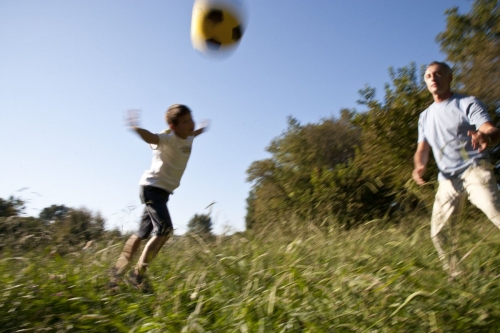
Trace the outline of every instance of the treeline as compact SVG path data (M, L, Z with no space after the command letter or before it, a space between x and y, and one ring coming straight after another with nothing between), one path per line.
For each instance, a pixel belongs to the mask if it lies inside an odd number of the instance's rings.
M122 237L122 233L118 229L106 230L105 220L99 213L95 213L85 208L71 208L64 205L52 205L41 210L38 217L24 215L25 203L21 198L11 196L6 199L0 198L0 250L42 249L46 247L50 252L54 250L61 254L91 245L89 242L106 241ZM195 235L205 240L212 239L216 236L212 234L213 223L210 214L195 214L188 223L188 235Z
M84 208L72 208L61 205L52 205L43 209L37 217L23 215L25 204L23 200L12 196L7 199L0 198L0 251L15 251L21 249L40 249L45 247L49 252L54 251L60 254L78 247L83 248L88 242L120 236L120 232L116 230L109 231L105 230L105 221L99 213L94 213Z
M266 150L271 154L270 158L253 162L247 170L247 180L253 184L247 200L246 229L261 229L274 224L292 230L306 220L322 227L339 226L348 229L355 225L369 221L400 221L406 217L427 213L434 196L434 181L421 188L415 185L411 179L413 156L416 146L419 114L432 103L432 98L423 81L424 64L419 69L414 62L405 67L397 69L389 68L390 83L385 84L384 100L376 100L376 90L368 85L359 91L360 99L356 102L364 108L364 112L358 112L354 109L342 109L338 118L326 118L317 123L301 125L294 117L288 117L288 128L271 142ZM500 107L500 0L475 0L469 13L460 14L457 8L449 9L446 13L447 28L436 38L454 71L454 91L473 95L485 102L494 121L498 125ZM425 176L430 180L436 179L437 171L435 164L430 164ZM492 149L494 162L499 159L498 149Z

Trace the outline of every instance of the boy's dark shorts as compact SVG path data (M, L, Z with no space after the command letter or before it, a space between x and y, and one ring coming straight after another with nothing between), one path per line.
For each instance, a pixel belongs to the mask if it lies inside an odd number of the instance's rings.
M173 232L173 228L170 215L167 207L167 203L170 193L160 188L151 186L140 186L140 194L141 202L145 204L145 207L142 216L139 230L136 234L139 238L144 239L152 235L160 236L163 235L168 235Z

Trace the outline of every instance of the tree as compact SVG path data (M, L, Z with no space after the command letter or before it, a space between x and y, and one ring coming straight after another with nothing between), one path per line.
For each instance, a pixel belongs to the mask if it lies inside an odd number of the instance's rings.
M432 98L427 89L423 77L425 66L421 67L419 75L415 63L397 69L389 68L391 83L385 84L385 96L382 102L375 100L375 89L370 87L360 90L361 99L357 103L367 106L368 110L356 118L355 122L362 130L361 144L354 161L356 167L363 170L363 178L367 181L379 180L388 195L383 202L379 202L382 210L387 210L391 207L408 211L413 210L423 196L415 195L417 191L412 181L413 159L417 143L419 114L427 108L432 102ZM426 177L436 178L437 171L432 158L427 169Z
M33 245L40 239L40 235L47 233L44 226L39 219L29 216L20 216L23 212L25 208L25 202L21 199L11 196L6 200L0 198L0 234L7 235L10 237L10 241L13 241L12 246L17 245L26 240L23 237L29 236L30 241L23 245Z
M105 221L99 213L94 214L87 209L83 208L77 209L71 208L64 217L65 218L55 220L53 225L54 231L59 241L64 240L72 244L77 244L83 242L100 238L103 234L105 230Z
M272 141L267 151L271 153L271 158L253 162L247 170L247 180L253 183L247 202L247 228L273 223L288 223L294 217L321 225L339 224L348 229L365 221L389 216L397 212L405 215L419 206L426 206L433 194L432 187L419 188L412 182L413 157L417 142L419 114L433 102L423 80L424 66L419 72L415 64L411 64L397 69L389 68L390 82L385 85L385 95L382 101L376 100L376 90L368 86L360 91L361 99L357 103L368 108L363 114L343 109L341 119L323 119L322 123L302 125L294 118L289 118L288 129L280 136ZM434 161L428 164L426 177L435 179L437 172Z
M2 217L19 216L23 212L25 208L23 200L11 196L6 200L0 198L0 217Z
M274 223L289 223L293 218L306 219L314 219L323 214L323 209L317 205L317 197L315 192L318 187L318 173L324 174L333 171L340 165L348 164L355 154L355 147L359 142L360 130L352 124L351 120L355 113L349 110L342 110L340 119L333 118L326 118L315 124L301 125L298 120L292 117L288 117L288 127L281 135L274 139L266 149L271 154L270 158L253 162L247 170L247 181L252 182L252 188L247 201L247 214L246 218L247 228ZM333 214L330 210L325 215Z
M212 234L212 221L209 214L195 214L193 218L188 222L188 232L189 232L204 236L207 236Z
M447 10L447 25L445 30L436 37L441 46L442 51L446 53L449 61L454 65L455 79L458 84L458 88L468 94L475 95L486 103L494 123L498 126L500 122L500 0L474 0L469 13L460 14L457 7ZM498 163L500 159L500 145L490 150L492 163L496 166L495 170L497 181L500 187L500 167Z
M249 194L246 200L246 210L245 221L245 225L248 230L252 229L256 222L255 217L256 216L255 211L255 201L256 197L255 192L255 188L250 190Z
M388 186L401 189L411 176L411 172L413 168L413 157L417 143L419 114L427 108L432 102L432 97L427 90L423 78L424 67L421 68L420 75L417 74L416 64L412 63L410 65L397 69L389 68L389 74L392 82L385 85L385 97L383 102L375 101L375 89L368 87L360 91L361 99L357 102L368 107L367 112L359 115L354 122L362 128L362 141L360 149L356 155L356 164L364 169L364 174L371 178L381 177Z
M500 109L500 0L474 0L469 13L459 14L457 6L446 11L447 23L445 31L437 35L437 40L441 45L441 50L446 53L449 61L454 65L455 77L461 88L469 94L475 95L491 107L494 113L498 113Z
M49 207L47 207L42 210L39 215L39 218L46 223L48 223L65 218L67 214L70 210L71 209L63 205L52 205Z

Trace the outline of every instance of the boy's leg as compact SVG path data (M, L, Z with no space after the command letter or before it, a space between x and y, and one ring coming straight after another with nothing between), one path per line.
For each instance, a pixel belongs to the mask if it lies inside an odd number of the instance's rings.
M160 249L165 243L173 232L172 222L166 205L169 197L169 193L162 189L151 187L145 187L144 192L145 214L147 214L153 229L151 233L153 236L146 245L142 253L134 270L134 273L139 276L144 274L149 264L156 255Z
M170 234L167 235L153 236L148 242L145 246L143 251L133 272L138 275L143 275L145 272L150 262L154 259L161 248L169 238Z
M444 180L439 182L439 187L435 199L431 221L431 237L434 245L442 262L444 270L449 272L452 276L458 273L457 263L459 258L458 249L458 232L456 226L460 218L462 212L465 197L462 192L462 182L459 178L452 180Z
M149 236L153 228L147 209L144 209L141 219L139 230L136 235L132 235L127 241L124 246L122 251L113 269L114 271L113 273L117 275L122 275L125 270L140 246L141 241ZM142 199L142 192L141 197Z
M490 164L487 164L469 168L463 176L464 181L464 185L469 195L469 201L484 212L487 217L500 229L500 200L496 180L492 171L493 166Z
M131 235L125 244L121 253L114 267L114 273L118 275L122 275L126 268L139 247L142 239L135 235Z

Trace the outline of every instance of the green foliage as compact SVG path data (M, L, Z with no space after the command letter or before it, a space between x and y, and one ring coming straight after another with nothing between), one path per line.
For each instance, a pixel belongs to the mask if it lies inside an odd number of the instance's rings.
M94 214L87 209L83 208L77 209L69 209L65 216L61 219L55 220L53 224L53 230L57 241L66 241L73 245L99 238L104 231L105 227L105 221L99 213Z
M25 206L24 205L24 201L18 198L16 198L12 196L11 196L6 200L0 198L0 217L4 217L17 216L21 214L24 210Z
M395 213L406 215L419 206L426 207L432 200L433 189L429 187L417 189L412 184L413 155L416 148L419 114L433 102L422 79L424 68L419 74L414 63L399 69L389 68L391 83L386 85L384 101L377 101L375 89L368 86L360 91L361 98L359 104L368 108L363 114L343 109L341 119L325 119L318 124L300 125L296 119L290 117L287 130L272 142L266 150L272 154L271 158L254 162L247 171L249 181L254 183L247 203L247 228L274 223L282 223L284 227L290 227L289 222L293 218L314 220L320 226L339 224L348 228L372 219L385 218ZM437 173L435 164L429 163L427 177L435 178Z
M63 205L52 205L49 207L47 207L42 210L39 215L39 218L43 221L47 223L54 222L57 220L60 220L66 217L70 209L67 207Z
M359 129L353 125L350 121L354 113L348 110L343 110L341 119L327 118L316 124L301 125L296 118L288 117L288 129L278 137L273 140L266 150L272 154L271 158L253 162L247 171L247 181L253 183L251 195L247 201L247 227L264 226L268 223L276 223L289 221L293 216L309 216L314 219L332 215L333 211L323 212L310 205L317 200L315 191L318 186L317 174L332 171L339 165L347 164L354 157L355 147L359 141Z
M413 157L417 144L419 114L427 108L433 101L423 81L424 66L418 74L416 65L413 63L405 67L397 69L389 68L391 83L385 85L385 93L384 102L375 101L376 92L374 88L368 87L360 91L361 99L358 103L367 106L368 110L355 118L354 123L362 129L361 144L354 160L355 167L362 170L365 181L373 181L377 179L382 183L386 192L391 194L385 202L379 200L382 209L388 209L390 204L404 211L411 211L422 198L430 198L431 191L425 195L416 196L410 184L413 167ZM435 178L437 174L436 165L432 162L428 164L427 178Z
M500 125L500 0L474 0L469 13L460 14L457 7L447 11L447 23L445 31L439 34L437 38L442 50L447 54L449 61L453 63L459 88L468 94L475 95L486 103L495 124ZM492 162L497 165L500 160L500 146L491 150ZM500 166L495 169L498 184L500 184Z
M500 56L500 4L500 0L474 0L469 13L460 14L457 7L450 9L446 12L447 18L446 30L437 36L437 40L440 44L442 51L446 53L449 61L453 62L456 73L456 78L466 93L477 96L492 108L492 113L498 113L500 109Z
M30 217L11 216L9 217L0 217L0 250L4 251L7 249L22 249L27 250L39 248L52 244L52 232L45 226L43 222L36 218Z
M188 223L188 232L204 236L207 236L212 234L212 226L213 224L211 218L209 214L195 214Z
M252 230L256 222L255 216L256 216L255 210L256 198L255 193L255 189L251 189L248 196L246 200L246 206L245 225L247 230Z
M84 208L79 209L69 208L62 205L53 205L42 210L39 218L14 215L12 212L20 212L24 205L22 200L11 197L7 200L0 200L7 208L3 212L9 212L7 217L0 216L0 249L6 248L27 250L51 246L55 248L60 247L64 248L68 246L81 246L86 242L99 239L107 234L112 235L116 235L117 231L105 231L105 221L99 214L95 214Z
M419 71L413 62L406 67L389 69L390 83L385 85L385 95L383 101L376 100L376 90L368 85L360 91L361 98L358 103L367 108L365 112L357 114L348 110L342 110L342 119L326 119L318 124L301 125L295 118L289 117L287 130L272 141L266 150L272 154L270 158L253 162L247 170L248 181L253 183L247 202L246 228L261 227L271 223L290 228L292 218L317 220L319 225L338 223L347 227L374 218L385 218L395 213L405 216L421 207L426 214L433 201L434 181L427 182L430 186L418 187L412 182L413 156L416 148L419 114L433 102L423 80L424 66ZM469 13L460 15L457 8L448 9L446 30L437 36L442 49L454 65L456 73L454 90L477 96L489 105L495 124L500 121L500 23L500 0L475 0ZM430 160L425 177L429 180L435 179L438 172L434 160ZM500 161L500 147L491 150L493 163ZM496 169L500 185L500 168Z
M117 293L107 292L108 269L119 254L122 242L111 244L104 240L88 251L77 251L62 257L43 251L15 253L4 252L0 262L0 282L3 288L0 298L0 326L4 332L26 331L55 332L380 332L495 332L500 329L500 306L497 299L500 283L496 277L500 274L500 233L485 221L472 220L461 240L462 253L473 252L462 261L464 274L462 279L449 282L440 265L428 233L427 221L415 220L398 228L372 228L369 224L348 232L333 229L328 232L322 231L312 224L306 223L292 235L270 227L259 235L247 233L224 237L208 242L188 236L175 237L164 246L148 272L155 289L155 295L144 295L122 283ZM479 222L483 228L469 228Z

